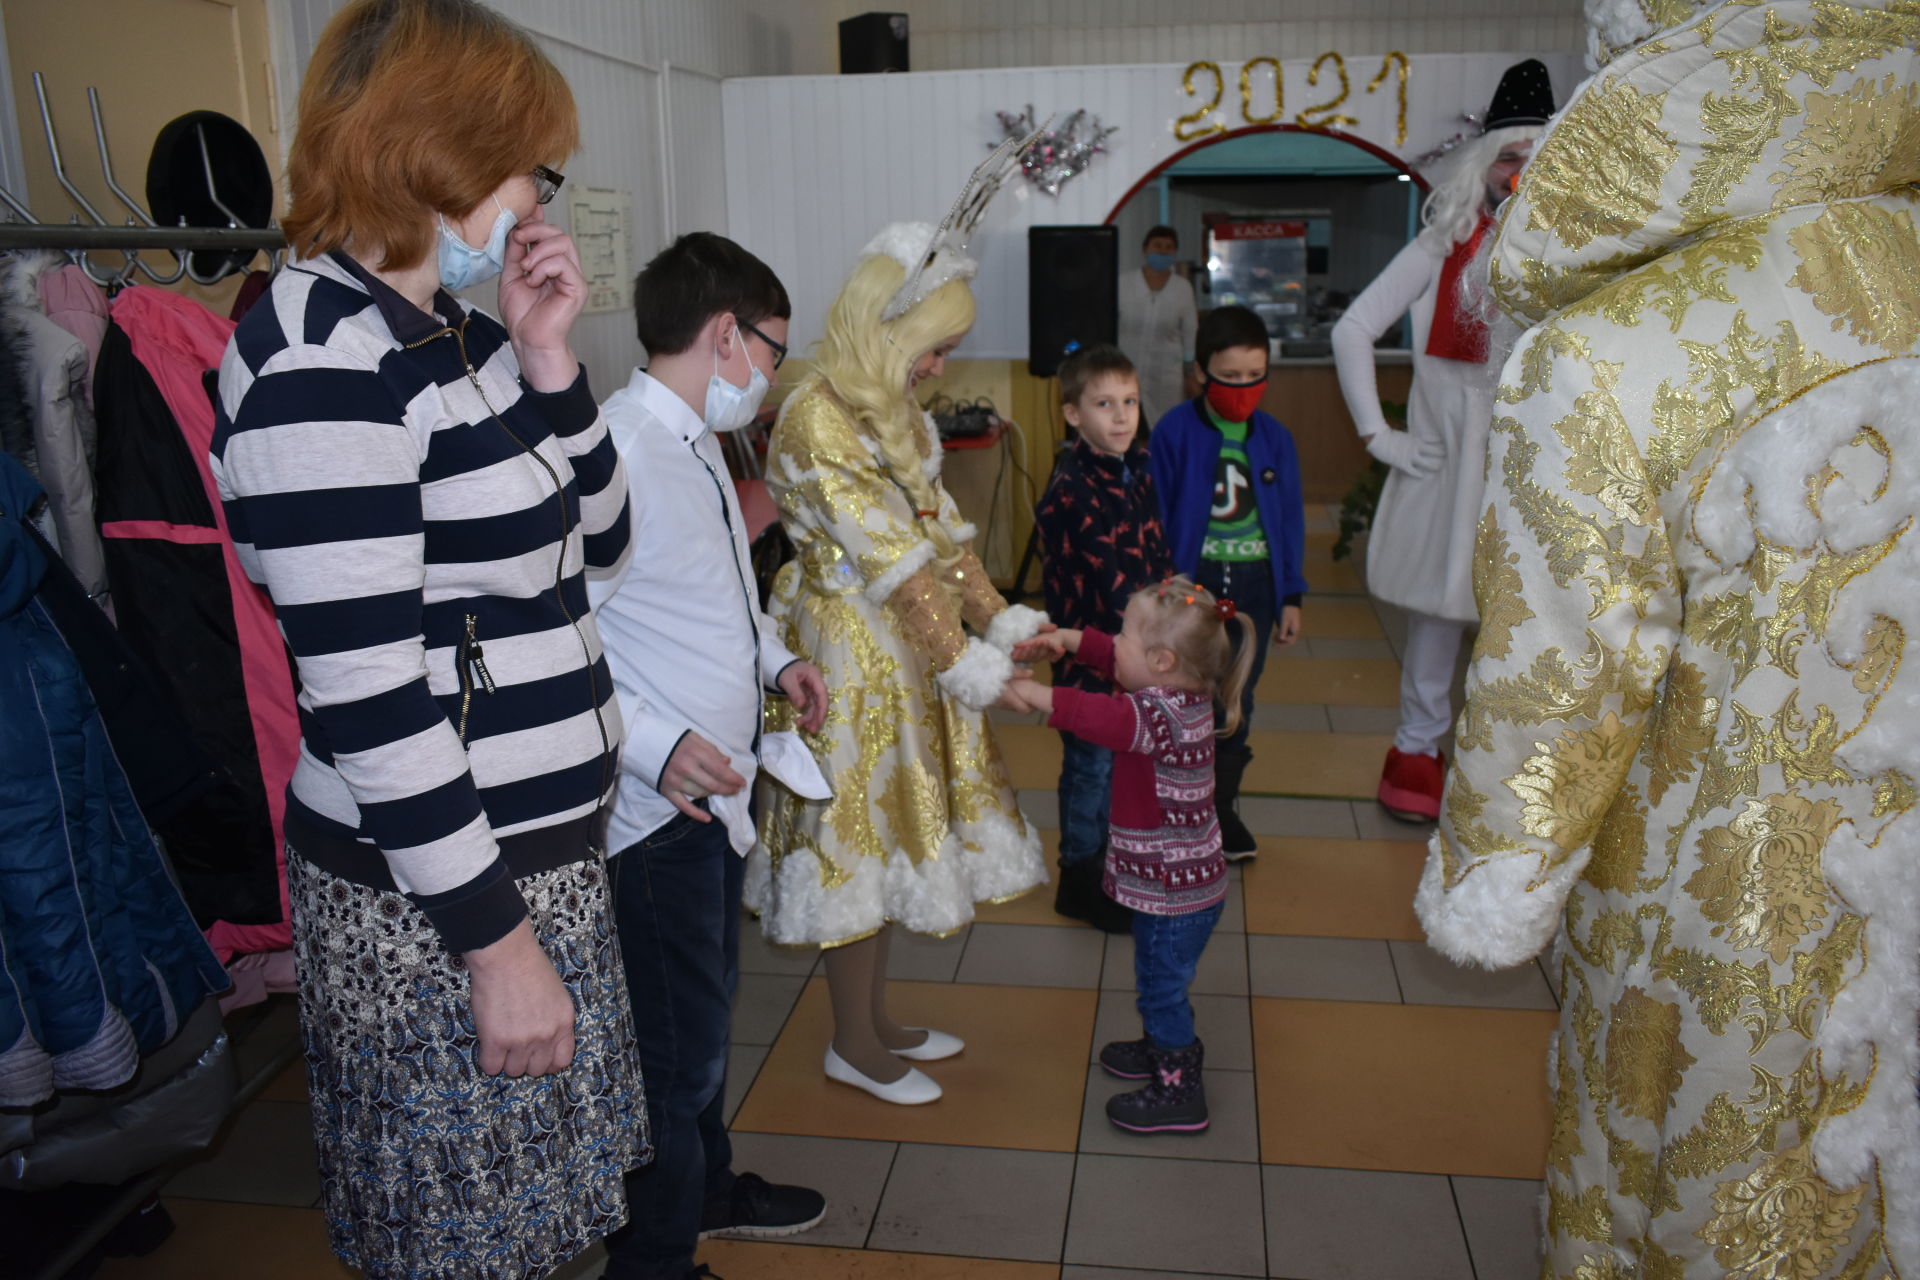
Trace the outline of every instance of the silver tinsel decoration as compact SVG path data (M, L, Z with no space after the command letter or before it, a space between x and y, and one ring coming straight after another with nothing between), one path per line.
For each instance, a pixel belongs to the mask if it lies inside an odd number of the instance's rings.
M1048 195L1055 197L1066 182L1086 169L1095 155L1105 152L1104 142L1118 127L1102 127L1098 117L1082 109L1074 111L1057 127L1050 119L1044 126L1037 120L1033 106L1029 103L1021 113L1002 111L996 113L1005 137L1022 138L1038 133L1020 155L1020 168L1029 182Z
M1459 132L1413 160L1411 164L1415 170L1421 170L1450 153L1459 146L1486 133L1483 113L1463 112L1460 118L1469 126L1466 130Z

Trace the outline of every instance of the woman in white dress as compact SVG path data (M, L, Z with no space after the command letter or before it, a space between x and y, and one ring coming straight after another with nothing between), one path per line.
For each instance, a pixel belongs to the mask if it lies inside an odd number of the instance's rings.
M867 247L829 311L813 374L787 399L770 441L766 477L797 555L776 578L769 609L788 648L819 666L830 690L823 728L804 737L833 793L814 800L769 780L761 790L760 840L749 861L746 896L772 942L823 947L836 1030L824 1057L827 1076L897 1104L922 1104L940 1097L940 1085L912 1065L960 1053L958 1037L894 1022L886 1005L887 948L892 924L942 937L966 927L977 904L1016 897L1047 880L1038 834L1022 815L985 710L999 700L1045 615L1001 599L969 545L973 534L939 479L942 446L912 387L941 373L945 358L973 323L974 303L966 282L976 268L948 227L906 222L885 228Z

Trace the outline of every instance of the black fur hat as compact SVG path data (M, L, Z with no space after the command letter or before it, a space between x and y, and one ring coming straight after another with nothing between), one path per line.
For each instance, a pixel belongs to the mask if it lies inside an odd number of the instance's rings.
M1556 110L1549 71L1538 59L1527 59L1508 68L1501 78L1487 112L1484 127L1487 131L1513 126L1544 125Z

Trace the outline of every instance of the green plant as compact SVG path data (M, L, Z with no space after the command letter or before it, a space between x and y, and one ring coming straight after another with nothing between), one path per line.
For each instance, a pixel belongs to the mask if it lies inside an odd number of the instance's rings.
M1342 499L1338 522L1338 536L1332 550L1332 559L1339 560L1351 557L1353 540L1370 528L1389 470L1385 464L1376 459L1369 459L1369 465ZM1379 402L1383 413L1390 423L1401 424L1405 422L1406 404L1383 399Z

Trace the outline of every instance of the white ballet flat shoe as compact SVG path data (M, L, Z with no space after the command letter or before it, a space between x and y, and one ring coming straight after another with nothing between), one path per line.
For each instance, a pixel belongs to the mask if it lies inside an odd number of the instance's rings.
M911 1068L898 1080L883 1084L872 1079L845 1061L830 1044L825 1053L824 1070L829 1079L862 1089L880 1100L899 1105L921 1105L937 1101L943 1094L941 1086L922 1072Z
M956 1056L964 1050L965 1044L961 1039L948 1033L932 1029L907 1027L903 1029L910 1031L919 1030L925 1033L926 1038L920 1045L905 1049L892 1050L896 1057L918 1061L936 1061Z

